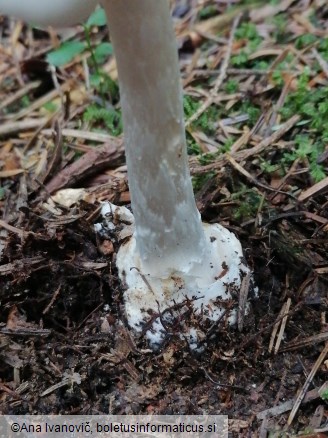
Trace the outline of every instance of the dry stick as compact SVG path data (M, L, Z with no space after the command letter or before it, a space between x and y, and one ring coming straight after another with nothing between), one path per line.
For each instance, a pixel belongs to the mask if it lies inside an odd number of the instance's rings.
M270 118L269 116L268 127L267 125L268 132L271 132L273 127L276 123L278 116L279 111L284 104L285 101L291 86L292 81L294 78L294 76L290 76L283 87L277 102L276 103L273 107L273 109Z
M24 87L18 90L18 91L11 95L3 101L1 102L0 107L0 111L9 106L23 97L28 94L31 90L35 89L40 86L41 82L42 81L35 81L28 84Z
M199 109L188 119L186 123L186 127L187 127L201 116L213 103L215 99L216 95L224 80L225 79L227 70L231 56L233 43L235 32L241 17L241 13L234 19L233 23L232 28L228 42L226 54L221 67L219 75L211 92L209 97L205 101Z
M105 143L113 141L113 139L118 139L108 134L99 133L95 132L79 130L75 129L69 129L65 128L61 130L63 137L71 137L79 139L83 139L96 142ZM43 129L41 133L47 136L51 136L55 133L53 129Z
M238 152L234 158L238 161L244 160L256 154L258 154L265 150L266 148L275 143L300 120L300 116L296 114L289 119L276 131L272 133L269 137L265 138L257 145L252 148L244 150Z
M316 344L318 344L321 342L327 342L328 340L328 331L322 333L318 333L317 335L310 336L304 339L289 342L285 347L280 349L280 353L283 353L287 351L291 351L310 346L312 347Z
M243 329L244 324L244 320L246 313L246 309L247 301L250 285L251 276L249 272L248 272L244 278L243 278L241 283L239 299L238 314L238 330L241 332Z
M44 391L40 394L40 397L43 397L49 394L62 387L67 386L73 386L74 383L79 384L81 383L81 377L79 373L73 372L72 373L72 374L65 373L64 372L62 381L54 385L53 385Z
M38 336L48 336L51 334L51 330L47 329L36 329L24 328L12 329L8 329L4 327L0 327L0 333L10 336Z
M50 101L51 101L60 95L60 93L63 93L71 90L74 83L72 80L68 80L68 81L61 85L59 89L55 89L33 102L28 108L25 108L15 114L12 118L14 120L18 120L24 117L37 110Z
M43 118L33 119L28 119L20 121L9 122L5 123L0 126L0 136L4 136L8 135L15 134L21 131L25 131L37 128L44 124L48 121L48 118L44 117Z
M327 274L328 272L328 267L324 267L320 268L316 268L315 271L316 273L321 274Z
M213 379L205 368L206 367L200 367L201 371L202 369L204 373L207 378L214 384L218 387L222 387L236 389L244 391L248 390L245 387L241 386L233 385L222 383L218 381Z
M30 234L34 235L34 233L32 232L27 232L11 225L0 219L0 228L3 228L13 233L18 235L23 238L29 236Z
M328 78L328 63L326 62L315 48L313 48L311 52L315 57L319 64L326 77Z
M274 324L270 339L268 351L271 353L274 343L279 327L280 324L282 320L286 314L285 309L286 311L286 303L284 303L279 313L276 323Z
M323 350L315 363L304 384L300 393L297 397L295 403L287 421L287 425L290 426L300 406L309 386L322 363L326 356L328 352L328 342L327 342L324 349Z
M268 417L275 417L280 415L286 412L291 410L294 404L294 399L285 402L279 405L264 410L256 414L256 416L258 420L262 420ZM318 390L319 389L313 389L306 394L303 400L303 404L306 403L310 402L319 398L320 396Z
M325 193L328 191L328 177L326 177L326 178L319 182L315 184L311 187L301 192L298 198L298 200L302 202L308 200L306 199L312 198L315 196Z
M260 187L266 190L274 192L275 194L279 193L284 195L291 196L291 194L287 192L274 188L260 182L248 172L240 165L238 164L236 160L233 159L231 155L227 154L226 157L228 162L239 172L243 175L251 182L256 186Z
M46 307L43 311L42 313L43 315L47 314L53 305L57 298L61 290L61 283L58 288L55 291L50 301Z
M58 121L56 121L55 129L54 146L54 151L49 163L48 164L46 171L42 176L42 182L46 181L56 172L60 165L62 160L62 136L61 129L59 125Z
M315 428L313 431L313 432L318 434L326 432L328 432L328 427L323 427L325 428ZM323 436L323 438L327 436L326 435L322 435L322 438ZM316 435L319 437L321 436L321 435Z
M318 428L319 428L322 423L325 412L325 408L324 408L323 404L320 404L315 410L308 424L308 429L310 430L314 430ZM317 438L323 438L320 434ZM327 435L324 435L325 438L327 438Z
M264 117L262 113L251 130L248 130L243 133L233 144L230 149L230 154L234 154L240 150L241 148L249 143L253 136L259 129L263 123L264 119Z
M271 74L277 71L279 71L278 70L271 66L270 68L261 70L259 69L243 69L231 68L227 69L227 74L230 75L259 75L263 76ZM205 76L206 72L201 70L196 70L197 77L198 76ZM288 70L279 70L280 73L290 74L291 73L290 69ZM295 76L300 76L301 72L296 71L294 72ZM208 72L207 75L208 75L214 74L215 70L212 72Z
M278 190L282 190L287 180L291 177L289 176L293 175L297 168L300 160L300 158L297 158L292 164L285 175L281 178L280 182L277 188ZM279 192L278 192L271 197L271 202L274 200L276 196Z
M42 257L37 256L37 257L28 258L19 260L15 262L10 263L3 265L0 266L0 275L6 275L18 273L17 272L18 269L26 269L40 263L45 259Z
M291 299L289 298L288 298L284 309L283 318L281 324L280 330L278 335L274 351L275 355L278 352L282 339L285 329L287 321L287 319L291 303Z
M32 136L25 145L23 149L23 154L27 153L27 152L35 143L38 140L40 132L54 120L56 119L59 114L59 111L56 111L49 116L43 124L41 124L33 134Z
M286 316L287 315L280 315L279 313L279 315L275 321L267 326L259 330L254 334L247 339L242 343L240 345L237 351L236 352L235 357L236 357L241 354L241 353L247 345L248 345L261 335L261 334L266 332ZM292 315L298 311L300 307L304 304L301 300L298 304L296 304L294 308L288 312L287 316L291 316Z
M268 434L268 419L269 418L265 417L262 422L259 433L259 438L267 438Z
M19 168L15 168L17 169L12 169L8 170L0 171L0 179L3 178L7 178L15 176L21 174L25 172L25 169Z

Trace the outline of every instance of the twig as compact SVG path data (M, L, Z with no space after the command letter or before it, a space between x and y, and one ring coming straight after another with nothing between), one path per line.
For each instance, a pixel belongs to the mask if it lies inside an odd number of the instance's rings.
M244 324L244 320L246 312L247 299L249 291L250 285L251 276L249 272L248 272L244 278L242 280L240 290L239 298L238 315L238 330L241 332L243 329Z
M25 87L21 88L16 92L1 102L0 107L0 111L16 102L17 101L28 94L31 91L39 87L41 82L39 81L35 81L26 85Z
M285 329L287 321L287 319L291 303L291 299L289 297L284 307L283 319L282 320L280 330L277 339L274 351L275 355L278 352L282 339Z
M44 117L43 118L33 119L27 119L20 121L9 122L5 123L0 126L0 136L4 136L8 135L15 134L18 132L25 131L33 129L38 128L42 125L44 125L48 120L48 118Z
M214 384L218 387L228 388L237 389L239 390L246 391L246 388L241 386L226 384L220 382L213 379L208 372L204 367L199 368L202 369L206 377Z
M326 331L297 341L293 341L289 342L286 346L281 349L280 348L280 353L295 350L309 346L313 346L316 344L323 342L327 342L328 340L328 331Z
M242 343L239 347L237 353L236 351L236 356L240 354L247 345L248 345L257 338L263 333L267 331L280 321L284 316L283 314L282 316L278 316L278 318L274 322L263 328L258 331L258 332L251 336ZM297 312L304 302L300 301L292 310L290 310L287 316L290 316Z
M61 128L59 125L58 121L56 121L55 124L54 148L54 151L52 156L48 164L46 171L42 176L42 182L44 182L48 180L53 174L55 174L61 163L62 157L62 143L63 145L62 138Z
M265 418L278 416L286 412L291 410L294 404L295 400L293 399L294 400L289 400L279 405L262 411L256 414L256 416L258 420L262 420ZM307 403L314 400L318 399L320 396L318 390L319 389L314 389L308 392L307 392L303 400L303 403Z
M240 151L236 155L236 160L239 161L247 159L252 156L260 153L270 146L275 143L287 132L300 120L300 116L296 114L286 121L277 131L273 132L270 136L265 138L257 145L252 148Z
M37 110L47 103L58 97L60 93L63 93L71 90L73 85L73 80L69 80L60 86L60 90L56 89L53 90L36 100L27 107L29 108L24 108L20 111L15 114L12 119L14 120L18 120L23 118Z
M62 136L65 137L71 137L79 139L83 139L91 141L97 141L95 142L106 143L111 142L116 138L112 136L107 134L93 132L74 129L69 129L66 128L62 129ZM51 136L55 133L53 129L44 129L41 133L47 136Z
M49 303L43 311L42 314L44 315L49 312L50 309L54 303L57 298L59 294L61 289L61 285L59 285L59 286L55 291Z
M312 54L314 55L320 66L326 77L328 78L328 63L326 62L315 48L312 49Z
M301 391L300 392L296 399L295 403L287 421L287 425L290 426L300 406L309 386L322 363L326 356L328 352L328 342L327 342L323 350L315 363L304 384Z
M47 329L32 329L26 328L10 329L3 327L0 328L0 333L10 336L48 336L51 334L51 330Z
M0 275L7 275L16 273L17 274L18 269L23 269L25 270L44 261L44 257L36 256L38 257L27 258L15 261L15 262L5 264L0 266Z
M281 194L294 198L294 196L289 193L269 186L260 182L248 172L239 164L237 162L231 155L227 154L226 155L227 161L239 172L246 177L249 181L255 185L268 191L274 192L276 194Z
M279 328L280 323L284 317L286 313L285 311L286 307L286 303L284 303L282 308L281 309L277 318L277 320L273 327L273 328L270 339L268 351L269 351L270 354L273 348L274 342Z
M301 193L298 198L299 201L305 201L310 198L312 198L315 196L326 193L328 190L328 177L326 177L326 178L310 187L310 188L303 191Z
M18 235L23 238L29 236L30 234L34 235L34 233L32 232L27 232L11 225L0 219L0 228L4 228L11 232L12 232Z
M65 386L69 386L73 387L73 383L79 384L77 385L81 384L82 379L80 374L75 372L70 373L66 372L64 372L62 381L50 387L44 391L40 394L40 397L43 397L51 393L60 388Z

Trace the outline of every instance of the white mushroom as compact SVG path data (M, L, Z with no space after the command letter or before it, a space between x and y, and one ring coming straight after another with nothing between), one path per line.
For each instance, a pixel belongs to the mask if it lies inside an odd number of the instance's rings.
M144 323L150 319L149 311L157 312L182 301L187 297L196 299L194 307L216 321L225 311L214 304L214 300L231 298L229 288L239 289L242 277L248 270L241 263L242 252L240 243L232 233L217 224L211 225L202 224L194 199L187 159L181 85L176 42L167 0L108 0L103 2L107 15L118 68L131 202L135 220L135 232L133 238L119 250L117 261L120 277L125 280L128 288L125 294L126 308L129 323L136 331L141 331ZM157 318L152 331L148 331L148 336L155 344L164 336L162 324ZM230 321L235 320L236 314L231 314Z
M0 0L0 14L13 15L30 23L42 26L52 26L63 27L73 25L84 21L95 8L99 1L95 0L19 0Z
M197 314L216 322L225 312L221 301L231 299L231 291L238 291L244 277L249 275L249 269L241 263L242 253L241 245L235 236L218 224L203 224L194 199L187 157L180 76L176 42L170 13L168 0L102 0L106 12L118 68L127 164L135 231L130 241L121 246L116 258L120 277L127 287L125 294L126 312L130 326L138 332L142 330L145 323L151 321L151 313L163 312L175 303L183 303L187 297ZM165 335L163 323L166 318L153 318L147 336L153 344L160 343ZM7 6L15 0L0 0L0 12L16 12L23 18L23 13ZM196 346L198 335L193 327L187 327L183 336L189 337L190 344ZM81 3L89 5L90 0L66 0L66 4L79 6L79 17L81 10ZM236 322L236 311L227 314L230 322ZM55 19L53 23L63 25L58 13L53 12ZM126 211L112 206L118 214L126 215ZM50 15L46 13L44 23L51 24ZM24 0L25 4L36 4L39 0ZM35 16L31 21L35 22L39 17ZM49 6L54 9L58 2ZM64 0L60 2L62 8Z

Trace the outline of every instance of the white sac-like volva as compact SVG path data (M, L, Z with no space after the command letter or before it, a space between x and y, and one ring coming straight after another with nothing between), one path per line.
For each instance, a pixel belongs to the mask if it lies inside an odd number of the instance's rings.
M208 320L213 323L226 318L229 324L236 324L239 291L244 280L250 276L250 269L242 262L243 256L240 243L233 233L218 224L202 224L204 230L207 253L200 270L187 269L183 271L173 270L162 277L160 266L158 270L159 276L148 272L141 260L134 235L121 244L116 260L119 275L126 289L124 295L126 314L130 326L135 332L140 333L144 332L152 347L156 347L160 345L167 335L175 334L180 337L184 337L192 348L198 349L203 335L197 328ZM123 224L129 228L134 227L134 217L126 207L119 207L110 203L104 203L102 209L102 215L105 219L105 229L114 231ZM179 319L186 311L189 316L189 320L184 320L183 324L179 324L179 332L173 333L165 326L172 328L175 319ZM104 232L104 225L97 224L96 229L99 233Z

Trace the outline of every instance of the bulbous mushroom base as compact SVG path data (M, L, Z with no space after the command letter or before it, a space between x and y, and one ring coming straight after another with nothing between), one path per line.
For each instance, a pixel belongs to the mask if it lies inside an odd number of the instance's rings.
M235 235L220 225L203 223L206 242L206 256L201 266L196 267L189 272L172 271L171 275L164 278L148 274L139 256L134 235L130 236L128 240L120 246L116 262L120 278L126 288L124 295L126 315L129 325L136 333L143 334L148 338L151 347L156 348L161 345L166 338L174 335L187 340L191 348L200 350L210 329L217 324L239 324L247 310L247 292L251 283L251 273L249 269L243 262L243 257L241 245ZM116 207L110 204L117 223L121 221L132 224L133 218L132 214L125 207Z

